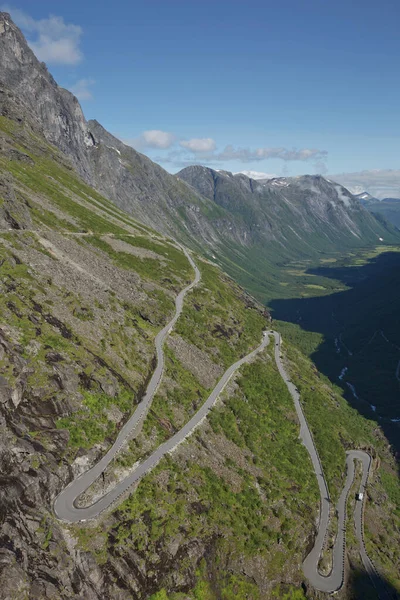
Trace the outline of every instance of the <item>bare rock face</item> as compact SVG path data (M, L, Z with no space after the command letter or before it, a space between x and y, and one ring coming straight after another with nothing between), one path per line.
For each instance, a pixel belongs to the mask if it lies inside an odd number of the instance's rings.
M44 516L40 509L59 490L60 479L57 475L57 456L48 451L40 442L29 440L23 434L28 422L24 415L31 412L31 402L21 401L28 373L25 360L20 356L18 347L10 342L4 332L0 330L0 346L3 357L12 364L15 375L15 385L9 386L3 377L0 381L0 521L1 526L0 541L0 575L1 597L10 600L27 597L48 599L59 598L59 585L60 579L71 596L78 597L81 586L76 565L63 565L58 562L56 550L63 545L63 537L60 528L52 524L49 518ZM61 432L57 444L61 449L65 443L65 432ZM46 461L41 463L38 457L46 455ZM93 594L87 590L88 598L98 598ZM68 477L68 472L64 469L63 477ZM75 591L72 585L76 582Z
M203 387L207 389L212 389L216 385L218 378L222 376L223 372L222 368L211 360L206 353L202 351L194 345L189 343L180 336L176 334L168 338L167 344L174 352L177 357L188 370L193 374Z
M55 429L55 418L68 409L67 400L63 402L59 395L47 401L35 395L27 383L27 378L34 373L22 355L22 346L11 339L9 327L3 325L0 329L0 361L12 369L14 381L11 385L4 376L0 377L0 597L5 600L17 600L24 598L35 600L55 600L73 598L80 600L99 600L104 597L104 575L91 554L74 548L74 542L66 529L56 520L48 509L55 497L72 476L72 468L61 461L68 439L68 431ZM50 350L47 358L53 365L69 392L76 391L76 373L59 363L60 356ZM51 432L51 441L44 442L27 433L39 430Z
M91 181L91 169L86 150L95 144L94 140L88 129L83 113L78 101L73 94L57 85L55 81L48 71L44 63L40 63L30 49L23 35L13 22L7 13L0 13L0 54L2 58L0 64L0 83L19 96L25 106L41 125L46 138L66 154L71 157L78 171L84 176L87 181ZM3 114L2 98L0 93L0 113Z
M236 175L199 166L189 167L174 176L106 131L97 121L86 121L78 100L68 91L58 86L44 64L37 60L19 29L15 26L7 13L0 13L0 115L7 115L14 119L26 120L68 157L75 168L87 182L122 208L146 224L197 248L220 247L222 253L229 254L232 243L248 249L261 244L267 253L277 251L270 248L271 243L278 243L286 256L312 253L309 236L315 236L319 245L316 251L328 251L336 247L364 245L381 237L387 241L395 236L365 210L345 188L319 177L281 178L265 181L255 181L242 174ZM11 158L19 160L30 160L22 154Z
M325 239L322 243L326 248L334 246L339 241L355 245L375 232L374 240L377 240L380 226L363 208L355 197L345 188L318 175L307 175L299 177L276 178L268 180L253 180L243 174L235 174L195 165L187 167L178 173L179 178L184 180L200 193L206 196L238 218L242 219L244 227L248 227L248 242L255 241L263 243L275 240L289 247L291 238L294 234L305 248L310 235L320 237L321 231Z
M10 174L4 173L0 173L0 229L28 229L32 227L32 220L27 206L22 199L17 199L14 191L12 177Z

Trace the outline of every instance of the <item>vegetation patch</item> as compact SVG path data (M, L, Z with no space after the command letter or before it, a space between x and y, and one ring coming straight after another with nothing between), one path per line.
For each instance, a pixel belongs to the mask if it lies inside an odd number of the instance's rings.
M244 292L216 268L208 263L200 262L199 266L202 276L201 282L188 296L182 313L176 326L177 333L201 349L208 352L227 368L239 358L247 354L252 347L256 347L261 342L262 332L266 327L266 319L261 310L250 299L246 300Z
M208 466L201 439L210 439L209 432L205 437L201 431L189 441L187 461L185 451L179 451L171 457L167 457L149 474L142 479L136 491L115 510L115 519L109 532L108 544L134 548L139 555L150 556L160 544L167 547L179 535L181 546L195 539L210 543L211 539L217 539L216 549L222 558L228 550L237 557L259 557L265 564L272 579L281 573L283 562L299 563L303 550L304 529L310 527L315 516L314 507L318 501L318 490L307 454L298 438L298 426L295 421L291 399L272 359L261 358L254 363L243 367L236 392L211 412L210 423L215 436L226 436L237 447L236 451L249 466L245 469L229 459L223 467L232 470L232 477L242 482L239 488L232 488L229 475L222 477ZM214 575L215 581L211 589L204 571L197 572L199 578L190 598L261 598L258 588L246 578L233 574L228 580L222 564ZM166 594L165 589L156 594Z
M132 398L127 389L123 393L116 397L110 397L104 394L94 394L87 391L83 393L83 408L69 416L58 419L56 425L58 429L66 429L69 433L69 445L73 448L92 448L94 445L112 437L116 430L116 423L107 416L107 410L115 406L124 414L132 410Z
M182 278L184 283L189 283L192 274L190 266L186 258L182 252L186 267L183 272L175 263L168 259L167 263L160 263L160 261L152 258L140 258L124 252L118 252L111 247L112 246L98 236L88 236L85 240L100 249L111 257L114 262L120 267L125 269L134 271L144 278L155 281L176 292L182 287ZM128 242L129 237L123 239L130 244L132 240ZM146 244L147 247L152 244Z

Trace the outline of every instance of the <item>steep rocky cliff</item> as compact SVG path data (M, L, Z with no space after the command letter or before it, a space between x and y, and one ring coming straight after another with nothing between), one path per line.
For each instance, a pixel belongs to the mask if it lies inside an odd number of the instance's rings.
M58 86L44 64L39 62L29 47L24 37L7 13L0 13L0 51L2 59L0 65L0 114L22 118L27 115L42 135L70 158L72 164L86 182L95 187L118 205L159 230L184 237L195 232L200 238L212 238L216 233L201 217L201 209L204 205L206 210L211 203L147 158L121 142L102 128L96 121L87 122L77 99L68 91ZM188 210L183 223L179 210L183 204Z
M260 180L254 180L242 174L234 174L224 171L218 171L199 166L192 166L184 169L178 173L178 177L184 180L200 193L212 200L246 225L249 238L248 243L275 241L280 241L288 255L296 250L299 256L344 246L353 247L377 242L382 235L392 240L396 235L395 230L388 230L375 220L361 205L356 197L343 187L318 175Z
M90 161L87 154L87 149L94 146L94 140L88 128L79 103L75 96L70 92L58 86L48 71L45 64L39 62L27 44L25 39L21 32L15 25L7 13L0 13L0 84L15 95L28 111L31 119L35 119L38 127L44 134L47 139L72 158L75 166L87 181L91 181L91 172ZM0 109L2 115L7 111L7 95L3 89L0 99Z
M2 59L0 66L0 114L13 115L17 103L19 116L23 113L36 122L38 130L53 144L69 157L74 167L87 182L122 208L146 224L202 250L209 256L218 254L225 269L231 264L231 274L238 275L242 266L234 254L244 252L244 265L252 267L252 248L276 264L295 255L312 256L320 252L330 252L339 246L349 248L374 243L381 237L388 241L393 240L397 235L363 210L346 189L320 177L283 178L265 182L200 167L188 167L175 177L110 134L96 121L86 122L78 101L70 92L59 87L42 63L37 60L20 32L6 13L0 13L0 48ZM268 273L267 262L260 273L260 282Z
M201 194L109 135L95 122L86 123L77 100L56 85L44 66L38 63L6 13L0 17L0 588L3 600L76 600L199 600L264 600L279 597L320 598L304 580L300 565L315 536L318 502L316 482L305 449L300 443L292 401L277 371L270 350L241 370L225 391L220 402L196 432L113 507L92 522L68 525L57 520L52 509L55 497L72 479L92 465L104 454L135 407L154 368L154 338L173 313L176 294L194 277L188 261L173 241L128 215L86 182L90 182L146 222L172 232L210 254L216 247L236 260L235 253L251 247L252 222L244 208L253 180L237 179L246 196L236 201L201 189ZM218 377L230 364L258 345L269 316L257 302L213 264L196 255L203 280L190 295L167 346L164 376L141 432L123 450L80 502L89 501L127 475L133 464L182 427L204 401ZM317 439L333 495L343 486L345 448L351 443L370 450L376 458L371 482L366 531L375 563L395 584L400 562L394 459L379 425L356 414L314 367L287 345L288 360L299 385L305 387L307 416L313 429L325 433ZM349 535L349 583L337 597L354 598L351 587L360 565L357 551ZM257 219L268 197L251 193ZM274 222L262 225L266 240L279 237ZM304 180L305 191L315 180Z

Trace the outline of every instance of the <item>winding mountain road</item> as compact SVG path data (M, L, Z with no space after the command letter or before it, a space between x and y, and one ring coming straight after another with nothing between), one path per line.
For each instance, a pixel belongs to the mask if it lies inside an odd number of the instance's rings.
M110 506L135 483L157 465L163 456L172 451L193 432L205 418L231 377L243 364L248 362L269 344L271 335L275 341L275 359L279 372L293 399L300 424L300 437L309 453L319 486L321 501L318 532L313 549L306 558L303 564L304 573L312 586L321 591L331 593L340 589L344 581L344 570L346 543L346 508L348 494L354 479L354 459L360 460L362 464L362 478L359 491L364 493L364 500L357 502L354 515L356 535L359 541L360 553L364 566L378 592L380 599L384 600L388 598L384 585L366 552L363 535L363 512L365 497L365 490L371 463L371 457L363 451L355 450L348 452L346 460L347 472L345 484L337 505L338 531L333 551L333 562L330 576L324 576L319 573L318 564L328 530L330 506L329 493L323 470L313 439L300 403L300 397L296 387L291 381L281 361L281 335L274 331L265 331L260 345L254 350L228 368L202 406L183 428L155 450L147 459L142 462L124 479L90 506L77 507L76 502L79 496L87 490L102 473L121 449L123 444L142 423L149 409L162 377L164 366L163 344L181 313L185 296L201 279L200 271L187 251L181 247L195 272L194 280L176 297L176 308L174 317L156 336L155 341L157 364L142 400L131 417L121 430L114 444L97 464L71 482L57 497L54 504L55 515L61 520L72 523L93 519Z
M120 450L124 443L144 420L162 377L164 366L164 359L163 344L181 314L185 296L201 279L201 275L197 266L185 248L180 247L194 270L195 276L192 282L177 295L175 302L175 313L173 318L157 335L155 339L156 359L156 367L143 397L132 416L122 428L113 445L97 464L71 482L57 497L54 504L54 508L57 518L72 522L93 518L106 508L130 486L133 481L126 486L124 480L92 506L82 509L76 508L74 504L76 499L99 477ZM137 468L138 475L134 481L143 475L141 465Z
M124 479L111 490L90 506L80 508L76 506L76 501L80 495L88 489L106 468L120 450L123 444L143 421L150 407L163 373L164 363L163 343L181 313L185 294L200 281L201 275L196 265L186 250L182 248L195 272L195 277L192 283L183 290L176 298L176 311L174 317L155 338L157 365L144 396L132 416L121 430L114 444L97 464L71 482L57 497L54 504L54 510L57 517L61 520L69 522L76 522L88 520L96 517L113 503L136 482L158 464L161 458L176 448L201 423L236 370L245 363L249 361L269 344L269 337L265 331L261 344L257 348L228 368L202 406L183 428L155 450L153 454L141 463Z
M338 529L333 551L333 557L331 573L327 576L321 575L318 569L318 564L323 548L329 525L330 500L328 488L320 460L300 402L300 396L295 386L290 380L281 360L281 335L276 332L271 332L275 340L275 360L282 379L284 380L293 399L297 415L300 422L300 437L309 453L317 479L320 492L320 514L318 531L314 546L304 561L303 566L304 574L314 588L324 592L332 593L340 589L344 583L345 569L346 535L346 511L348 495L353 483L355 474L355 460L361 461L362 467L362 476L358 492L363 494L363 501L357 501L354 513L355 532L359 545L360 554L364 567L370 578L381 600L389 600L385 585L368 556L365 546L363 530L363 514L366 495L365 491L371 464L371 456L362 450L352 450L346 453L346 461L347 473L344 486L336 507L338 522Z

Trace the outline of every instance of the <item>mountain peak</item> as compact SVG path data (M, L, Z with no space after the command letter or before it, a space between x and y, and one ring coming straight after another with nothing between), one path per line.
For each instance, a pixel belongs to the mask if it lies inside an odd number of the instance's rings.
M372 237L371 231L382 229L345 188L318 175L310 175L256 180L243 173L236 174L199 165L189 166L173 176L131 147L125 145L102 127L97 121L86 121L79 103L72 93L58 86L43 63L38 61L21 32L13 23L8 13L0 13L0 80L5 93L0 93L0 113L16 121L35 125L35 129L67 156L84 180L144 223L196 246L234 243L250 249L255 244L262 244L267 253L271 241L279 243L285 255L314 252L308 241L310 234L326 232L320 250L324 251L336 246L338 237L350 247Z
M1 64L1 80L2 84L15 83L15 81L3 78L6 74L9 77L19 69L33 66L34 68L39 70L41 75L55 84L55 81L49 73L45 64L38 61L21 31L14 23L9 13L5 12L0 12L0 46L2 59Z
M35 121L40 127L42 132L49 142L55 145L71 158L78 171L90 182L90 168L84 149L94 145L94 141L89 131L79 103L75 96L69 91L59 87L48 71L46 65L38 60L30 48L25 38L8 13L2 12L0 16L0 80L3 87L24 106L24 115L18 115L28 122ZM0 113L3 114L5 98L0 96Z
M0 29L1 27L4 31L6 29L4 28L10 27L10 24L15 27L14 23L12 21L10 14L6 12L0 12Z

